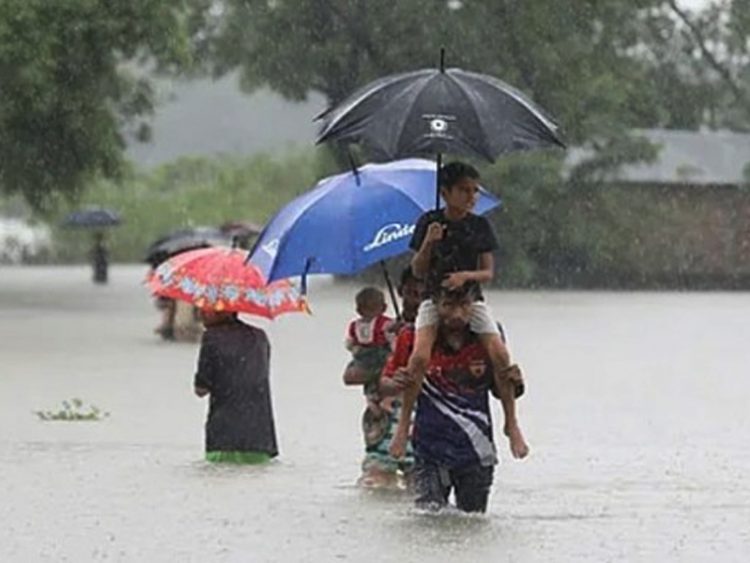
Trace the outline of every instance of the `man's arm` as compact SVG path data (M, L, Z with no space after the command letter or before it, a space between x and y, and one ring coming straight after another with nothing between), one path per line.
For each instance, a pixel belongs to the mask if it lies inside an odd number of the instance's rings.
M492 252L485 252L480 254L478 268L475 272L467 272L467 281L475 281L481 283L486 283L491 281L494 276L494 258Z
M482 284L490 282L494 277L494 261L493 252L499 248L497 236L490 222L484 217L478 217L478 226L480 245L478 249L480 253L477 270L473 272L465 272L466 277L464 281L474 281Z
M405 388L409 387L414 381L410 376L405 366L397 369L395 373L391 376L387 376L383 375L380 380L379 391L382 397L387 397L396 396L401 394Z
M393 350L385 364L380 377L379 391L382 396L395 396L400 394L411 382L409 375L406 369L413 345L414 337L413 329L405 328L400 331L395 341Z

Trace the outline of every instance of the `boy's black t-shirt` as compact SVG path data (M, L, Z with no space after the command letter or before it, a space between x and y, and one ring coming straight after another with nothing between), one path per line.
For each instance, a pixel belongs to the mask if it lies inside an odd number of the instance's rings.
M497 238L491 225L487 219L479 215L469 214L459 221L451 221L446 218L444 212L440 210L423 214L418 221L410 243L411 250L419 251L425 237L429 225L435 221L444 225L445 231L442 239L434 244L432 249L428 275L425 281L425 297L432 297L448 274L460 271L476 271L479 266L479 258L481 254L494 251L498 248ZM473 286L477 296L481 299L481 288L477 282L467 282Z

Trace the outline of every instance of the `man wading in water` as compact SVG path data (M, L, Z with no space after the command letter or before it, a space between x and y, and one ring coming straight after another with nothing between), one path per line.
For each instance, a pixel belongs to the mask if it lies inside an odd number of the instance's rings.
M418 508L438 509L447 505L450 492L454 492L457 507L464 512L485 512L497 460L489 398L490 393L501 400L505 417L505 434L510 437L520 430L515 414L514 395L516 391L514 380L520 379L520 371L516 365L509 366L508 370L519 372L515 377L497 378L489 356L478 336L470 330L473 298L471 286L453 290L443 286L434 297L438 319L436 340L417 403L412 440L416 462L414 476ZM394 380L405 386L413 386L417 383L404 367L394 374Z

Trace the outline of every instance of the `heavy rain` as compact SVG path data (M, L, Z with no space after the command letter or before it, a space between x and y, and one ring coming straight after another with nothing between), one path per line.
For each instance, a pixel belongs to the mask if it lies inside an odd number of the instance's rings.
M100 0L0 0L0 483L0 561L733 561L750 558L750 437L747 329L750 306L750 4L745 0L399 0L204 0L108 2Z

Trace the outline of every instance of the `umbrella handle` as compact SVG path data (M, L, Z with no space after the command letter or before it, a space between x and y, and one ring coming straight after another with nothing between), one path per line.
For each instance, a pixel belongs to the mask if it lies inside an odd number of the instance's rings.
M397 320L401 321L401 315L395 290L394 289L385 261L381 260L380 262L383 273L389 292L393 304L394 310L396 314Z
M440 171L442 167L442 153L437 153L436 164L436 190L435 211L438 211L440 208Z
M354 175L357 186L361 186L361 180L360 175L355 158L351 150L351 146L347 146L347 153L349 161L352 171Z

